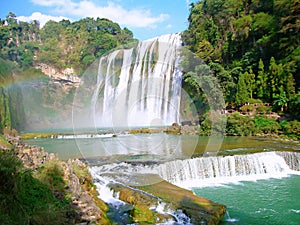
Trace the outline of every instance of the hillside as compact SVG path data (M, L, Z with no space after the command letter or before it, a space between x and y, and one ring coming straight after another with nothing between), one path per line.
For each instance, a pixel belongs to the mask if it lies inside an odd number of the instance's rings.
M17 21L16 14L9 12L5 20L0 20L0 131L6 127L11 127L20 130L32 129L52 128L59 124L62 126L71 120L71 114L73 97L77 86L80 81L80 77L87 68L91 64L98 58L105 53L117 47L125 47L131 43L137 41L133 39L132 32L126 28L122 29L118 24L106 19L100 19L86 18L73 22L67 20L63 20L59 22L49 21L41 29L38 21L27 22Z
M221 0L204 0L190 6L189 27L183 34L183 40L186 46L205 62L214 73L220 84L225 98L227 108L234 108L242 106L247 103L269 103L274 111L283 111L299 118L300 106L300 36L300 4L298 0L261 0L243 1ZM184 80L187 90L192 89L189 93L193 96L195 104L200 107L198 102L203 97L194 90L192 77L187 73Z

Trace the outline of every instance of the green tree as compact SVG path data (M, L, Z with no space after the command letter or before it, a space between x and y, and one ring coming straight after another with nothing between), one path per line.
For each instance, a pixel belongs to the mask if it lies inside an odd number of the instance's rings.
M288 99L285 92L281 92L280 94L276 94L274 97L275 101L274 99L274 102L273 102L276 107L279 107L282 112L287 109L288 103Z
M249 92L250 97L252 100L253 96L253 92L255 88L255 75L252 70L251 68L248 74L248 72L245 73L245 81L247 88L247 89Z
M263 59L260 59L258 69L258 73L256 81L256 87L257 97L261 99L263 99L266 95L266 84L267 78L266 74L264 70L264 64L262 60Z
M246 73L241 73L239 77L239 79L237 85L236 102L238 104L243 104L247 103L250 97L250 93L248 89L246 81L246 77L250 76L249 75L247 71Z

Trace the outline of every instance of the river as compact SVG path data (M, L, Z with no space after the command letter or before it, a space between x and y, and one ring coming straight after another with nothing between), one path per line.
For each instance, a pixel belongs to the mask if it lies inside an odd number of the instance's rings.
M121 132L116 136L108 133L97 136L93 135L63 136L57 138L25 140L29 144L43 146L46 151L55 153L63 160L70 158L83 158L89 163L95 174L108 173L126 173L127 182L131 182L137 173L148 174L155 173L172 183L192 190L198 195L226 205L228 211L221 224L269 224L274 225L291 224L299 224L300 218L300 192L299 188L300 180L300 146L298 142L287 141L276 139L245 137L225 137L220 140L207 137L183 136L167 135L162 133L154 134L141 134L131 135ZM215 148L215 151L208 151Z

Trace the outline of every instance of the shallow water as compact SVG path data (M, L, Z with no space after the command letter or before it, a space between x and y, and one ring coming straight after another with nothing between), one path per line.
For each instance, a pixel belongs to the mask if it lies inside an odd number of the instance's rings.
M168 160L185 158L189 158L195 154L201 154L210 152L216 155L220 150L224 153L231 154L239 153L244 151L248 152L281 150L300 150L300 143L289 141L282 141L278 139L270 139L247 137L226 137L222 138L168 135L160 133L158 134L141 134L131 135L121 134L116 137L105 135L99 137L87 138L79 136L65 136L64 138L56 139L47 138L45 139L39 139L25 140L26 144L37 145L44 147L46 151L58 154L59 158L63 160L70 158L82 158L103 156L110 157L118 155L122 155L126 157L129 155L138 155L138 160L145 158L144 160Z

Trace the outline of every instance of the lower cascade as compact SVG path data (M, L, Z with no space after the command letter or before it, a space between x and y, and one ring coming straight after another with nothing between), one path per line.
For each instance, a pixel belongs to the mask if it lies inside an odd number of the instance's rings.
M300 153L292 152L262 152L264 153L259 153L244 155L225 156L198 158L183 160L178 160L165 163L156 168L159 175L170 182L178 185L188 187L194 186L212 185L211 181L206 183L202 180L218 181L216 182L225 183L243 180L253 180L274 177L282 177L291 174L300 174Z
M129 192L136 191L146 196L157 199L156 206L150 207L149 210L154 210L169 219L162 224L195 224L189 219L196 215L189 217L185 213L171 209L163 202L159 202L160 198L140 190L147 190L151 187L156 187L152 190L160 190L156 193L163 193L164 186L159 186L168 183L167 188L167 192L173 188L174 184L182 188L186 188L210 186L246 180L252 180L274 178L280 178L295 174L300 175L300 153L296 152L262 152L253 154L226 156L207 157L170 161L161 163L155 162L150 163L144 162L127 162L113 163L97 166L90 166L90 172L94 178L94 182L99 192L103 194L98 196L116 209L127 208L126 204L134 200L137 196L129 198L126 194L132 196ZM131 180L140 177L147 177L148 180L157 175L167 181L157 180L157 183L147 183L143 184L139 183L133 184ZM223 215L225 212L223 207L215 205L214 219L218 220L220 219L217 215ZM236 221L236 219L230 219L230 221ZM174 196L175 200L179 196Z
M225 183L243 180L248 180L265 179L273 177L283 177L292 174L300 174L300 153L294 152L264 152L252 154L227 156L205 157L181 160L176 160L158 164L159 163L139 164L136 163L132 164L124 162L92 167L95 173L99 175L103 174L107 177L113 177L108 174L113 174L114 176L117 174L126 174L132 176L135 174L157 174L163 179L173 184L184 187L188 187L208 185L213 185L213 183Z

